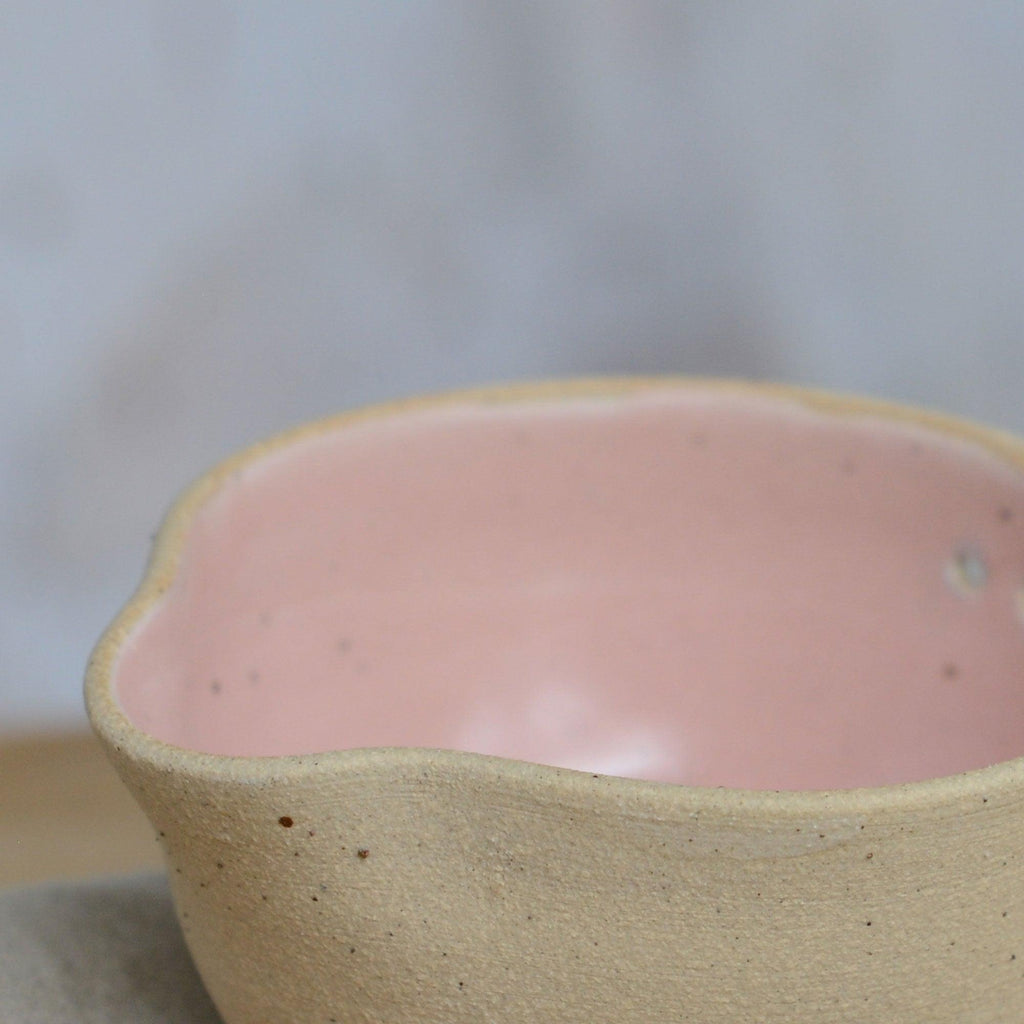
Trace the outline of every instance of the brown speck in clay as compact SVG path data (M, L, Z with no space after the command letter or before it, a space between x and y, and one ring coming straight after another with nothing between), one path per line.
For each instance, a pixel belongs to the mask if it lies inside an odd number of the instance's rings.
M370 854L369 849L365 848L361 848L357 850L357 857L364 860L368 858Z
M291 828L294 824L292 817L286 815L281 817L277 820L281 826L287 828Z
M216 695L222 692L222 685L219 680L214 679L210 683L209 688L211 692Z
M948 679L953 679L958 677L959 673L959 666L954 662L947 662L943 667L943 675Z
M998 512L998 517L1001 522L1008 523L1012 521L1014 517L1013 510L1007 506L1002 506Z

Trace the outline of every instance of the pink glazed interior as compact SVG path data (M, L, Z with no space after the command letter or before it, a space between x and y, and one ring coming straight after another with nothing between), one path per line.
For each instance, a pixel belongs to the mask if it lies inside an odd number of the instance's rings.
M440 405L310 434L242 467L198 510L172 587L132 635L116 666L116 692L131 721L148 734L192 750L233 755L282 755L358 747L413 746L473 751L596 772L701 785L780 789L843 788L910 781L977 768L1024 754L1024 475L973 444L883 418L815 412L793 400L704 389L669 389L608 396Z

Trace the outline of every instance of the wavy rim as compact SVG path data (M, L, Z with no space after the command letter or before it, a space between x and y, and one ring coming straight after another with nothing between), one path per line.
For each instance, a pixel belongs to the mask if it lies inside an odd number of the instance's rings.
M884 786L826 790L760 790L725 787L703 787L602 775L477 753L431 748L353 748L298 755L239 756L204 753L168 743L138 729L121 708L112 687L120 648L158 604L173 583L194 516L232 474L298 442L370 421L447 407L623 397L661 391L689 391L743 395L789 403L825 415L868 418L917 427L946 438L967 443L1024 472L1024 440L1009 433L946 414L884 400L772 382L678 376L653 377L593 377L486 386L380 403L318 419L276 434L225 459L201 476L174 501L159 528L140 585L100 638L89 659L85 679L85 702L91 725L101 741L118 754L165 771L180 770L184 759L192 773L214 782L293 781L330 768L370 771L405 766L444 766L485 776L511 778L529 790L557 785L574 791L583 782L590 793L602 792L619 806L630 804L666 810L674 806L691 813L768 813L775 817L866 813L873 810L910 811L985 801L995 794L1024 796L1024 756L952 775Z

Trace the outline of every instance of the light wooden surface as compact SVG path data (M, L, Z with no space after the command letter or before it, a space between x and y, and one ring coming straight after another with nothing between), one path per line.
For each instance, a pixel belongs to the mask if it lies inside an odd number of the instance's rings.
M87 733L58 736L34 736L0 739L0 888L55 879L80 879L100 875L121 873L162 866L153 830L113 771L95 739Z

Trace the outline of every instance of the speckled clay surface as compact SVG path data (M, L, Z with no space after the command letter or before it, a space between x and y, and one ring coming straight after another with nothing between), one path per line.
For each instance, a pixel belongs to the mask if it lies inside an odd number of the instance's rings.
M237 457L201 480L170 512L141 589L101 641L88 670L87 699L95 729L159 833L183 929L204 979L227 1022L659 1021L1006 1022L1024 1018L1024 690L1024 445L1004 435L922 412L780 387L664 380L583 382L494 390L371 410L308 426Z

